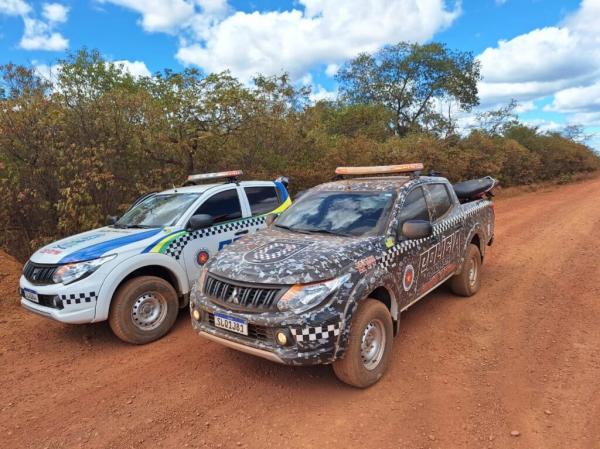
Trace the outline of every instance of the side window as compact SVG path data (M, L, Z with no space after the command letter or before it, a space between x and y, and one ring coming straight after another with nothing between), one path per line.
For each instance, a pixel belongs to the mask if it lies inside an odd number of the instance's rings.
M411 191L405 200L400 212L399 221L399 229L402 227L403 223L409 220L420 220L429 221L430 217L422 188L418 187Z
M452 205L451 200L446 187L444 184L432 184L426 186L429 192L431 198L432 204L431 203L432 211L433 221L437 220L448 212Z
M213 217L214 223L218 223L238 219L242 217L242 212L236 188L232 188L218 193L207 199L196 211L193 215L206 214Z
M244 190L247 196L250 206L252 215L258 215L267 213L277 208L280 204L276 188L273 186L261 186L259 187L245 187Z

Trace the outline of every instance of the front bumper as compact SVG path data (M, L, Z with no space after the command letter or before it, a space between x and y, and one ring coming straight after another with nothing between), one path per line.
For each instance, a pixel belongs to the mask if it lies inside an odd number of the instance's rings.
M310 311L302 315L278 312L248 313L235 312L212 303L206 297L191 303L191 313L195 310L200 311L200 320L195 320L192 314L192 326L201 336L229 347L276 362L289 365L311 365L332 363L336 358L338 351L343 324L338 313L328 308L317 311ZM221 313L248 321L248 336L242 335L214 326L214 313ZM280 331L285 332L289 337L287 345L282 345L277 342L276 335Z
M61 284L41 285L35 285L30 282L23 276L20 277L20 287L21 303L22 307L29 311L44 317L65 323L77 324L93 322L95 317L96 305L99 292L99 286L94 283L85 280L65 286ZM32 291L38 295L39 301L37 303L24 297L24 289Z

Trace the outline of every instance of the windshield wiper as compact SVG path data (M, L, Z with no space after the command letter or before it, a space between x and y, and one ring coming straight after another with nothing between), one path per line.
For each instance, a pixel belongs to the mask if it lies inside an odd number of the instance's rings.
M275 224L274 226L279 228L287 230L304 234L308 234L309 232L303 229L298 228L291 226L282 225L278 224Z
M119 228L132 229L145 229L156 228L160 226L153 226L137 224L130 224L126 225L118 225ZM114 226L117 227L117 225Z
M303 229L293 229L300 232L313 233L319 233L332 235L346 237L352 237L352 235L346 233L336 232L330 230L324 229L311 228L307 229L305 228L301 228Z

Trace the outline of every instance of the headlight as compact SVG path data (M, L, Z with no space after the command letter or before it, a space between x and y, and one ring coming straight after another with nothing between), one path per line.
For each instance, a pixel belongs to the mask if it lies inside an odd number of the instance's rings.
M84 262L72 263L60 266L55 272L52 278L54 283L62 283L66 285L89 275L102 265L107 262L115 258L116 254L105 256L100 258L87 261Z
M335 291L350 278L350 274L345 275L328 281L309 284L297 284L291 287L278 301L277 306L280 311L292 311L296 313L301 313L317 305L326 299L331 293Z

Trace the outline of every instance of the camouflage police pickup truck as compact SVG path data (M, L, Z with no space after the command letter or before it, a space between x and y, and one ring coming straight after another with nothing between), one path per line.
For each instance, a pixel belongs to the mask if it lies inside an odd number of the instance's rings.
M480 273L486 247L492 243L494 232L494 212L490 192L497 182L489 177L452 185L445 178L434 176L419 176L423 164L405 164L400 166L337 168L336 173L347 178L317 186L307 191L263 231L244 237L226 248L206 265L191 295L192 325L202 336L230 347L278 362L291 365L332 364L335 374L343 381L356 387L367 387L381 378L389 364L393 337L398 333L401 312L447 280L453 292L462 296L472 296L480 288Z

